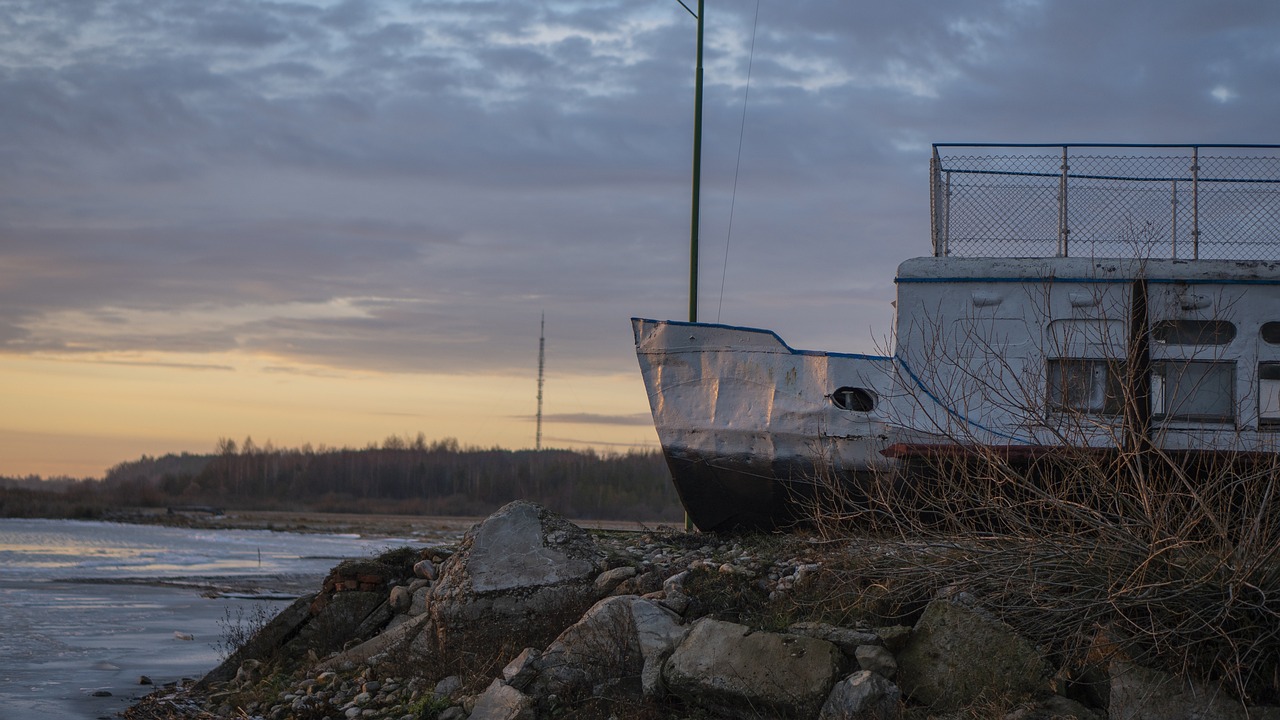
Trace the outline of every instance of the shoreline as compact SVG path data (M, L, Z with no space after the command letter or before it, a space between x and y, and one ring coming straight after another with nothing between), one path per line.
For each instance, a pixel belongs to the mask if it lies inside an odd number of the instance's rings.
M390 537L432 540L458 535L485 518L481 516L443 516L355 513L329 513L312 511L264 510L229 510L220 515L196 511L174 511L158 508L127 508L105 514L96 521L200 529L222 529L263 530L304 534L353 535L364 537ZM677 529L669 523L658 521L607 520L574 519L573 523L586 529L620 532L644 532L662 528Z

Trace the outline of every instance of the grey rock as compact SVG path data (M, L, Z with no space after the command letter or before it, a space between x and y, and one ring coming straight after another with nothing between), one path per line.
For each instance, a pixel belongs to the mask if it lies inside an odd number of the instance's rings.
M408 588L404 586L396 586L391 589L388 599L388 603L391 609L395 613L402 613L408 610L412 602L413 597Z
M912 633L907 645L897 656L900 688L910 697L939 711L957 710L971 704L982 695L1007 697L1014 700L1047 691L1048 668L1043 658L1030 643L1007 625L970 606L939 598L930 603Z
M536 675L541 654L536 648L526 648L503 668L502 675L506 684L518 690L523 690Z
M445 566L431 590L427 613L436 619L436 646L443 651L465 647L470 651L487 652L491 646L542 646L573 618L577 618L601 596L594 585L602 556L589 533L535 504L519 501L508 504L467 532L457 552Z
M532 503L517 501L505 506L469 531L471 538L470 550L464 562L454 561L454 567L464 566L473 592L479 594L560 584L595 577L598 571L593 540L584 530L553 516L544 509Z
M793 624L787 628L789 633L825 640L835 645L847 656L854 657L857 647L869 645L882 645L882 639L872 631L856 630L818 622L801 622Z
M658 601L666 608L677 615L682 615L688 608L691 600L685 595L678 595L666 594L666 597Z
M1043 699L1028 707L1020 708L1005 715L1001 720L1101 720L1101 716L1078 702L1058 695L1052 695L1047 698Z
M233 679L241 664L247 659L263 657L272 653L313 619L310 613L310 607L317 594L309 594L299 598L282 611L257 633L248 642L201 679L197 687L207 690L213 683L224 682Z
M892 653L898 653L904 648L910 639L912 628L907 626L897 625L893 626L880 627L873 630L881 640L883 645Z
M637 571L635 567L631 566L623 566L608 570L598 575L595 581L595 588L602 594L606 594L612 591L625 580L635 576Z
M357 626L348 635L349 639L361 640L376 636L387 624L395 614L383 595L377 592L359 593L351 593L340 593L337 597L356 594L371 595L370 604L372 604L372 597L381 599ZM326 611L331 610L327 606Z
M1163 672L1128 663L1114 662L1110 665L1111 684L1108 716L1109 720L1164 720L1170 718L1186 718L1190 720L1244 720L1249 716L1242 705L1232 699L1221 688L1212 688Z
M533 699L496 679L476 699L474 707L469 716L469 720L533 720Z
M429 559L422 559L413 566L413 573L419 578L429 581L434 581L437 576L437 571L434 563Z
M410 606L407 613L412 616L417 616L421 615L427 611L430 600L431 587L429 585L418 588L412 595Z
M669 595L674 594L685 595L684 588L684 582L690 573L686 570L667 578L663 583L663 591Z
M393 616L387 623L383 630L384 633L391 631L413 620L415 616L405 613L401 613Z
M465 710L460 706L451 706L440 713L437 720L465 720L467 716Z
M818 720L892 720L900 715L902 697L900 689L886 678L867 670L861 670L836 683L821 710Z
M659 655L668 654L683 640L690 628L681 624L679 615L656 603L633 596L622 596L628 604L640 646L642 657L647 661Z
M895 677L898 670L898 664L893 655L884 647L877 645L863 645L856 648L854 656L860 668L877 674L891 680Z
M588 610L579 621L565 630L544 652L540 661L540 671L532 692L539 697L597 686L610 680L641 676L647 663L653 658L670 652L683 637L686 629L680 625L678 617L654 603L636 596L615 596L601 600Z
M437 696L444 697L452 697L463 687L462 682L460 677L456 675L450 675L440 680L434 687L434 692Z
M244 661L238 669L233 680L234 684L245 685L255 683L261 679L261 661L254 659L250 659Z
M659 700L665 699L667 695L667 689L662 677L663 666L675 648L657 653L645 659L641 672L641 691L644 698Z
M375 656L406 645L413 651L413 640L423 633L424 628L430 628L431 619L430 615L421 615L402 623L344 651L326 660L319 665L320 669L329 671L352 667L367 662Z
M664 597L662 604L677 614L683 614L690 604L690 600L684 589L684 582L690 572L686 570L667 578L662 584Z
M725 714L763 713L780 717L814 717L827 698L841 662L839 649L827 641L796 635L752 631L742 625L704 618L695 623L664 666L662 677L669 692L688 702Z

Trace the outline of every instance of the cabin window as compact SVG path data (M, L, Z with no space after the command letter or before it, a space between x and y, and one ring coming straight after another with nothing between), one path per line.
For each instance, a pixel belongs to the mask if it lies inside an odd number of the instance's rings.
M1188 345L1209 346L1229 344L1236 337L1236 328L1233 323L1219 320L1203 320L1179 319L1158 321L1152 326L1151 335L1155 343L1167 345Z
M1235 404L1234 399L1235 367L1233 362L1211 361L1160 361L1152 364L1151 397L1153 415L1170 419L1181 420L1229 422L1234 419Z
M831 395L832 403L841 409L859 412L868 412L874 409L876 402L874 393L867 389L844 386L838 389Z
M1265 342L1272 345L1280 345L1280 322L1272 321L1262 324L1260 331L1261 339Z
M1280 362L1261 362L1258 367L1259 399L1259 427L1274 430L1280 430Z
M1053 412L1079 412L1097 414L1120 414L1122 407L1122 393L1123 363L1114 360L1071 358L1048 359L1048 409Z

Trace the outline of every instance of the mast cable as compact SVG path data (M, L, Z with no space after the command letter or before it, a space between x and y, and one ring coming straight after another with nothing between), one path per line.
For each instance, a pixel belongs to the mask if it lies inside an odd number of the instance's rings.
M722 309L730 241L731 240L736 194L740 169L750 84L754 54L754 47L757 31L760 4L760 0L757 0L750 46L746 84L744 90L744 98L739 139L732 192L725 251L722 269L722 276L717 311L716 321L719 322Z

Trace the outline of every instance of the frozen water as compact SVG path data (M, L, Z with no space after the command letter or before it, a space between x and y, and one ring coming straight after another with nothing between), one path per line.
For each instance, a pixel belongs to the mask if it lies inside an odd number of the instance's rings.
M0 519L0 718L94 718L114 715L154 688L138 685L139 676L147 675L158 684L201 676L219 661L218 646L227 625L255 615L260 605L271 615L297 595L316 590L324 575L342 558L371 556L390 548L421 541L391 538L373 539L350 535L318 535L245 530L201 530L82 521ZM110 692L111 696L93 696L96 691Z

